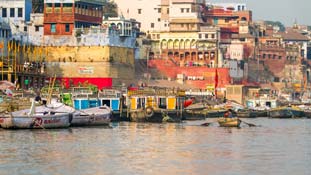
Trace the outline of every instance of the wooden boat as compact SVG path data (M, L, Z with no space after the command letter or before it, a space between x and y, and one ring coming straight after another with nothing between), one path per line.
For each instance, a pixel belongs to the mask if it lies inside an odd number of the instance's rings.
M274 118L297 118L304 117L304 113L303 110L299 109L295 107L286 106L288 107L283 107L272 109L269 111L269 117Z
M158 108L154 108L148 107L145 109L140 108L142 109L131 110L129 113L130 117L130 121L135 122L150 122L154 123L171 122L181 122L182 120L182 112L178 110L171 110L165 109L165 110Z
M112 111L111 110L108 106L101 106L99 107L95 107L77 111L73 114L73 117L71 122L71 126L92 126L105 125L109 125L109 124L111 120Z
M204 110L185 110L183 114L184 120L204 120L207 116L207 109L202 109Z
M238 117L241 118L253 118L257 117L257 112L253 110L249 109L243 109L245 110L240 110L236 112Z
M207 117L208 109L207 110L208 106L206 104L200 103L195 103L197 104L192 104L185 108L184 110L183 119L186 120L203 120Z
M29 109L22 110L13 112L0 116L0 124L2 128L9 129L42 129L61 128L65 128L70 126L70 113L66 112L57 112L43 106L37 107L35 105L33 101L31 108ZM41 109L38 111L36 111L36 107L37 108Z
M207 111L207 118L216 118L224 116L224 114L228 111L225 109L211 109Z
M164 121L177 122L181 122L183 115L183 104L185 96L184 91L176 91L168 89L155 89L147 88L143 89L134 91L128 91L128 102L129 102L127 110L127 115L131 121L136 122L153 122L160 123Z
M219 124L219 126L224 127L239 127L241 122L241 120L240 119L236 117L232 118L226 118L222 117L217 120Z
M266 110L254 110L255 114L256 112L256 117L268 117L268 111Z

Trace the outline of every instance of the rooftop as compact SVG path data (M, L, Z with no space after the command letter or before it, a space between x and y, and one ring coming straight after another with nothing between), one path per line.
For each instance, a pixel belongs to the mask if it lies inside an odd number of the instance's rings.
M286 42L286 40L289 41L309 41L308 37L307 37L303 35L297 31L291 28L289 30L288 28L285 32L281 32L277 33L280 34L283 38Z

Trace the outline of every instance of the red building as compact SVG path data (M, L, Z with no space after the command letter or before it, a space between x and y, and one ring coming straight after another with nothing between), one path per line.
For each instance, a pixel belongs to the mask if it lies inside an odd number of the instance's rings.
M232 34L238 34L239 32L239 28L240 24L247 24L252 21L252 12L250 11L245 10L241 11L236 11L232 8L217 7L213 7L213 8L206 10L203 15L206 20L207 25L212 25L220 27L220 31L221 35L220 34L221 43L224 44L230 44L231 40Z
M74 28L88 27L93 26L102 25L103 9L104 2L93 0L55 0L50 3L52 1L45 1L44 8L44 35L72 35Z

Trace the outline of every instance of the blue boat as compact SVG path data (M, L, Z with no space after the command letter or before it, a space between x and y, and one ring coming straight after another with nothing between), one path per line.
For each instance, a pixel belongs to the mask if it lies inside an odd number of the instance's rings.
M112 112L112 121L119 121L122 116L122 106L121 99L122 95L121 91L113 89L104 89L98 92L98 96L99 106L103 106L105 105L111 108Z
M99 102L97 97L96 94L94 94L92 90L87 87L74 87L72 90L72 95L73 107L77 110L87 109L90 108L97 107L99 106Z

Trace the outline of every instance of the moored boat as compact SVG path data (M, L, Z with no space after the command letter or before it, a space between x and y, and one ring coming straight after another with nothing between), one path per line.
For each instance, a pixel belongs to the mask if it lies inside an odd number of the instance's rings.
M304 111L295 107L286 106L288 107L283 107L272 109L269 111L269 117L274 118L297 118L304 117Z
M44 108L44 110L36 111L34 101L30 109L27 109L13 112L0 116L0 124L2 128L9 129L42 129L61 128L65 128L70 126L71 118L70 113L66 112L56 112L47 108Z
M219 126L224 127L239 127L241 122L241 120L240 119L236 117L232 118L226 118L222 117L217 120L219 124Z
M165 122L181 122L183 115L183 104L185 95L184 91L176 91L168 89L157 89L147 88L143 89L134 91L128 91L128 102L129 102L127 110L127 115L132 122L154 122L158 123Z
M237 116L240 118L253 118L257 117L257 112L253 110L249 109L245 109L237 111Z
M208 105L202 103L198 103L190 105L184 109L183 119L186 120L203 120L207 117L208 109L207 110L208 106Z
M111 120L112 111L111 110L108 106L99 106L101 107L97 107L85 109L84 110L76 111L73 115L72 121L71 122L71 126L92 126L105 125L109 125L109 124Z
M216 118L224 116L224 115L227 111L227 109L209 109L207 112L207 118ZM235 116L236 114L234 111L233 115Z

